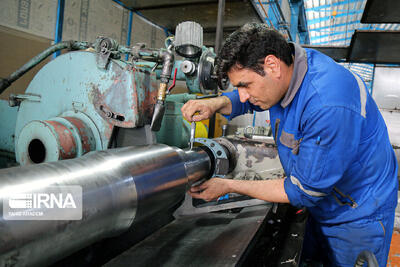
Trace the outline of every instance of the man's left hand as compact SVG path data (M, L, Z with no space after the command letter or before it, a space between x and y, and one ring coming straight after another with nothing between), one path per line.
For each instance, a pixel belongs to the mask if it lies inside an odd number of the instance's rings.
M215 178L213 178L197 186L192 187L189 191L189 194L194 198L198 198L202 199L206 201L210 201L215 200L219 197L224 195L228 193L230 193L229 184L229 179Z

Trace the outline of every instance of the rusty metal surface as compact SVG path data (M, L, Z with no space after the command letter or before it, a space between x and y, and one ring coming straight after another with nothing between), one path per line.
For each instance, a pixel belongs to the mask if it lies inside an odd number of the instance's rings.
M58 122L49 120L44 122L50 129L54 135L58 143L59 155L59 159L68 159L76 157L76 143L73 136L72 132L69 128L62 124Z
M22 129L19 140L16 147L18 161L23 165L34 163L48 162L73 158L78 157L95 150L97 146L96 139L92 130L87 124L77 117L57 117L50 120L40 121L34 121L29 123Z
M22 101L19 108L15 130L15 144L18 144L20 135L23 128L32 121L43 121L61 117L75 117L81 119L90 129L93 133L97 150L107 149L115 126L128 128L140 126L150 122L156 100L158 84L156 78L156 73L150 72L150 68L134 67L122 61L111 59L106 69L98 69L96 62L96 54L88 51L77 51L61 55L44 66L34 78L25 93L39 96L41 101ZM88 142L83 140L82 147L83 153L90 150ZM88 134L84 131L80 133L85 139ZM25 146L29 144L22 140ZM84 129L78 125L77 128Z
M156 74L140 68L127 65L123 68L116 64L112 64L111 70L114 74L111 78L113 82L105 91L101 91L96 83L91 84L92 89L91 93L94 106L101 117L109 123L115 126L126 128L131 128L144 125L150 122L152 112L156 101L157 89Z
M65 119L75 126L79 133L81 143L82 147L82 155L95 150L96 146L94 138L93 133L87 125L82 121L76 118L72 117L64 117L64 119Z

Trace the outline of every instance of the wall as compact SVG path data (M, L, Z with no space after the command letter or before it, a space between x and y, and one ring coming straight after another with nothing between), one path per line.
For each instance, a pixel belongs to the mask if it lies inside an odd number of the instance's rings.
M13 29L28 33L39 37L43 37L47 39L52 39L54 35L54 29L56 21L56 17L57 1L51 0L42 0L38 1L32 0L0 0L0 25Z
M54 39L56 20L57 0L0 0L0 41L2 45L0 52L0 77L6 77L33 57L49 46ZM115 39L122 44L126 44L127 34L129 27L129 11L110 0L67 0L65 6L63 32L63 40L75 40L94 41L97 36L107 36ZM148 47L164 47L165 34L163 30L150 24L134 13L132 26L131 45L139 42L146 43ZM23 77L0 95L0 99L7 99L10 93L23 93L31 80L42 66L38 66Z
M0 26L0 41L1 45L0 54L0 77L6 77L23 65L31 58L50 46L51 40L23 32ZM48 60L46 60L28 72L22 77L11 85L7 90L0 95L0 99L8 99L9 93L20 94L24 93L26 88L35 75Z
M129 27L129 11L114 2L110 0L75 0L73 1L66 1L64 20L63 35L63 40L71 40L94 41L97 36L107 36L116 40L122 44L126 44L127 35ZM160 47L164 45L164 41L166 37L164 31L151 25L136 14L133 14L131 42L132 45L138 42L146 43L150 47Z
M383 109L400 110L400 95L399 91L400 83L400 67L375 67L375 70L373 84L373 90L372 94L379 108Z
M400 92L399 94L400 81L399 77L400 73L400 68L392 67L375 67L375 71L373 83L373 90L372 95L378 106L385 121L387 127L390 140L395 152L399 166L400 164L400 110L399 112L400 104ZM400 167L397 173L400 181Z

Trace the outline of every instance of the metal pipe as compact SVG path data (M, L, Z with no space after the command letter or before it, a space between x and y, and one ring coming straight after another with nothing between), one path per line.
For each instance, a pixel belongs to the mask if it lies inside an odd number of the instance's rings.
M62 38L63 25L64 17L65 0L58 0L57 11L57 15L55 31L55 38L54 43L58 43L61 42ZM60 55L60 51L58 51L52 56L55 58Z
M52 187L61 188L67 186L80 186L82 190L82 220L6 220L2 210L0 215L0 266L44 266L53 263L60 258L65 257L80 249L104 238L118 235L129 228L132 224L150 216L160 211L172 208L183 199L184 195L190 184L209 175L211 167L210 156L200 148L196 148L191 151L187 151L159 144L158 145L113 149L105 151L92 152L80 158L41 164L4 169L0 169L0 205L5 206L14 194L34 194L46 192Z
M172 51L169 47L167 50L163 49L160 52L159 56L162 61L162 69L160 77L161 77L161 82L164 83L168 83L171 77L171 74L174 63L174 55Z
M129 15L128 28L127 37L126 46L129 47L130 47L131 43L132 25L133 23L133 12L131 11L129 11ZM126 54L125 56L125 60L128 61L129 57L129 54Z
M219 0L218 3L218 8L217 25L216 32L215 51L218 56L222 43L223 39L223 25L224 21L225 5L225 0Z
M217 57L219 54L219 52L221 48L223 40L223 25L224 21L225 5L225 0L219 0L218 5L218 9L217 24L216 33L215 50ZM213 114L209 121L209 125L208 138L213 138L215 134L215 132L216 114ZM216 88L213 93L214 94L218 93L218 88Z
M163 64L162 67L160 83L158 91L158 96L156 104L154 110L150 127L152 131L159 131L161 127L162 120L165 112L165 99L167 90L167 86L170 79L172 70L174 63L174 55L172 51L170 46L167 50L163 49L160 50L159 58L162 59Z
M0 78L0 94L4 92L6 88L8 88L11 84L22 76L27 72L45 59L50 55L55 52L65 49L76 50L89 48L89 42L68 41L64 41L53 45L46 49L42 52L33 58L16 71L6 78Z

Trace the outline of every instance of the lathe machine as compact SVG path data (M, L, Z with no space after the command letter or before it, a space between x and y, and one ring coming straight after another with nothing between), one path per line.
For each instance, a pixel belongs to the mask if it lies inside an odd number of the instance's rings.
M166 39L165 48L148 48L143 44L126 47L107 37L99 37L94 43L70 41L58 43L41 53L8 77L0 80L0 93L21 76L52 53L64 49L72 50L52 60L39 71L23 94L10 96L9 101L0 101L1 130L0 135L0 199L1 205L0 228L0 266L121 266L214 266L251 265L257 266L298 265L304 230L305 214L287 206L280 206L233 194L209 203L191 199L186 193L190 186L215 176L230 178L265 178L281 177L280 165L275 145L271 139L261 141L236 137L206 138L207 127L198 122L195 147L188 150L190 124L181 117L180 108L189 99L212 97L217 88L214 71L214 51L202 45L202 27L195 22L184 22L177 26L175 37ZM170 94L176 81L185 81L189 94ZM184 59L176 60L177 55Z

